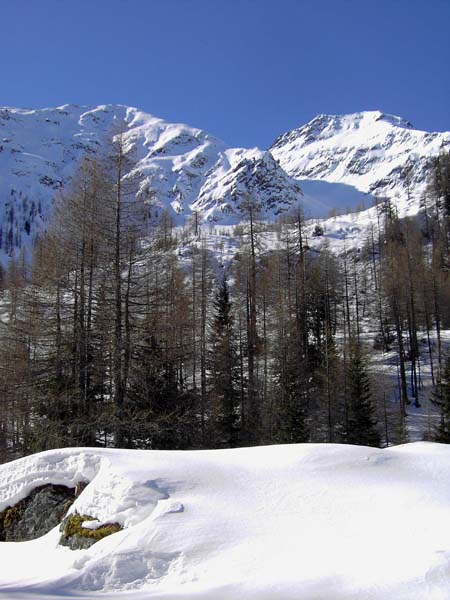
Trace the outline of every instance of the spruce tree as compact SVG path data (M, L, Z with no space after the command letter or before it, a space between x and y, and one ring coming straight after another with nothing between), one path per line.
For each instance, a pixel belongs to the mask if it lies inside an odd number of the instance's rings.
M210 335L209 370L209 394L212 412L211 419L212 428L211 437L212 446L219 446L232 447L236 445L238 434L238 398L239 368L235 340L233 315L228 283L225 275L217 291L213 304L213 316Z
M371 385L363 352L360 344L355 341L351 343L348 370L348 391L349 395L348 404L348 422L346 436L347 443L352 444L379 447L381 442L379 434L376 427L376 420L375 411L372 401Z
M307 409L308 383L305 373L306 363L299 361L297 349L293 342L289 340L283 356L279 356L276 365L276 378L278 394L278 421L274 438L275 443L303 443L309 441L309 434L307 422L308 413Z

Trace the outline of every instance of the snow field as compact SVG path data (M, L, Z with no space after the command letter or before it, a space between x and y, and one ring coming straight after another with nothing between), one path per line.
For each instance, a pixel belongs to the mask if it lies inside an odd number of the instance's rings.
M125 530L102 540L88 550L73 551L58 545L58 528L36 541L0 544L0 597L78 597L127 598L228 600L248 597L260 600L421 599L450 599L450 447L422 442L382 450L340 445L291 445L215 451L141 451L74 449L50 451L0 466L0 499L2 508L25 496L35 486L47 482L73 484L84 479L91 481L69 510L93 516L100 521L121 522Z

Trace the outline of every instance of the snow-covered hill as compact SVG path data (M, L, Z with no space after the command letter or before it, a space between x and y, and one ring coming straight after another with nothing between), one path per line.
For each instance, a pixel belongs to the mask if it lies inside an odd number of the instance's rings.
M301 198L300 186L282 170L269 152L256 149L227 148L223 142L201 130L179 124L171 124L136 109L118 105L91 107L66 105L53 109L31 110L9 108L0 108L0 245L4 253L30 244L49 216L54 198L70 181L77 163L85 153L96 154L119 128L126 127L125 137L132 144L137 169L142 175L142 185L152 190L155 203L173 214L176 223L182 223L194 211L198 213L200 220L229 223L236 220L236 198L242 190L254 192L261 204L263 213L268 219Z
M346 115L319 115L306 125L280 135L269 150L289 175L299 180L318 180L330 183L345 184L373 196L386 196L396 201L401 214L417 214L419 200L425 191L427 182L426 167L430 157L450 149L450 132L440 133L431 133L415 130L411 124L400 117L384 114L378 111L369 111Z
M450 596L450 447L422 442L382 450L340 445L291 445L228 450L187 452L74 449L48 451L0 466L0 510L26 496L33 487L50 482L72 486L81 480L90 482L69 510L122 524L125 529L100 541L87 550L73 550L59 545L59 527L33 542L0 542L0 598L110 598L190 600L364 600L448 600Z

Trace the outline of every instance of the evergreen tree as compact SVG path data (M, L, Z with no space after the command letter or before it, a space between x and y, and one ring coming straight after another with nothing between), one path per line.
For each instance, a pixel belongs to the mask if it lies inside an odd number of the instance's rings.
M284 357L278 357L276 378L279 400L277 428L274 437L276 443L300 443L307 442L309 437L307 422L307 416L308 384L305 369L306 365L304 361L300 362L296 349L298 345L289 340L287 346L283 351Z
M212 407L213 445L232 447L236 445L238 434L238 401L239 397L238 388L239 376L238 359L236 350L232 306L227 280L225 275L217 291L213 306L214 313L211 326L210 341L209 372L209 393Z
M348 414L346 438L347 443L361 445L379 447L381 442L379 433L376 428L376 420L375 411L372 400L371 386L366 363L361 347L359 343L353 342L350 347L350 351L348 371L348 391L349 395L348 408Z

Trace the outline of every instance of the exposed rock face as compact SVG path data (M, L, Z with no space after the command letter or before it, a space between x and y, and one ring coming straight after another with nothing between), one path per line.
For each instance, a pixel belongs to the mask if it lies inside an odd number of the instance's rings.
M61 522L75 498L75 489L64 486L48 484L34 489L27 498L23 499L15 505L4 510L0 515L0 541L28 541L38 538L47 533Z

